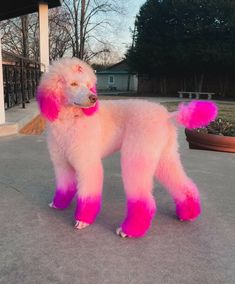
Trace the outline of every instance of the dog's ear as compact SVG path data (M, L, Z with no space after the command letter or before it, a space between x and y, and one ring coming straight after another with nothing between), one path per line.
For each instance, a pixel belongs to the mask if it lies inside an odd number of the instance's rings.
M58 78L53 78L53 80L47 76L43 76L39 85L37 89L37 103L38 101L40 111L43 116L50 121L53 121L57 119L62 106L64 102L64 97L61 85L61 80Z

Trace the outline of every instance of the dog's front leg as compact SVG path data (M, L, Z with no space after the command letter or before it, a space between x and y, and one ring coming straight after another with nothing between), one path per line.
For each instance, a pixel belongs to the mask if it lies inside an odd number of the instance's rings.
M153 175L155 167L155 161L146 155L141 157L135 156L130 158L130 154L128 155L123 155L121 161L122 167L122 171L124 186L127 198L127 208L126 217L123 222L120 228L117 229L116 233L122 237L143 237L147 232L151 225L151 223L156 211L156 206L155 201L152 194L153 182Z
M103 169L101 161L90 161L87 165L87 162L81 164L76 167L78 178L79 189L77 196L77 206L75 212L75 228L81 229L94 222L96 217L100 210L101 206L101 199L103 183Z
M64 209L68 207L71 203L77 191L77 182L76 178L75 171L71 165L66 157L65 157L63 149L57 144L56 140L49 131L48 140L48 146L51 160L53 164L56 182L56 187L54 197L52 201L49 205L50 207L58 209Z
M54 167L56 179L56 188L53 200L49 205L50 207L58 209L64 209L68 207L71 203L73 198L77 191L77 185L76 180L75 173L71 166L68 163L64 162L62 164L61 160L60 163L54 163Z

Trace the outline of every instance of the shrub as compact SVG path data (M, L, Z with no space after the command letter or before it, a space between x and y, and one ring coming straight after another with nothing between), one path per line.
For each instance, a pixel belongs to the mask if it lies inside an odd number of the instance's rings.
M201 128L198 129L198 132L212 134L220 135L225 136L235 136L235 128L231 122L227 120L220 117L218 117L215 121L211 122L207 127Z

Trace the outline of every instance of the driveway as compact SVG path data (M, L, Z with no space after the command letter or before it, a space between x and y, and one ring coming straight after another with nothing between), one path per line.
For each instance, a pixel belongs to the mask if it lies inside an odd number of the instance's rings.
M174 213L174 204L164 189L156 181L154 191L158 205L158 211L148 235L141 239L122 239L115 235L115 229L124 217L125 201L120 173L119 154L114 155L104 161L105 172L103 206L100 214L95 224L81 231L73 230L73 212L75 204L64 211L57 211L47 207L53 196L54 180L53 170L49 158L44 134L37 136L28 136L18 135L0 138L0 151L1 155L0 168L0 283L22 283L27 284L40 283L44 284L51 283L71 284L78 283L84 284L125 283L141 284L184 283L235 283L235 225L234 221L235 213L235 154L197 150L189 150L184 135L183 129L179 129L179 136L182 161L189 175L199 186L202 198L202 204L203 212L199 219L192 223L182 223L177 220Z

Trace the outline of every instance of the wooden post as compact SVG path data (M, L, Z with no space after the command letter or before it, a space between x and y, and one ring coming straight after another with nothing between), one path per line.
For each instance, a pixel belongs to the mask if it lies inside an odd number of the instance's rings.
M46 71L49 65L49 41L48 22L48 4L44 2L40 2L42 3L39 3L39 23L40 37L39 42L40 40L40 54L41 72Z
M4 124L5 122L5 111L4 94L3 79L3 75L2 60L2 53L1 40L3 35L1 33L0 36L0 124Z

